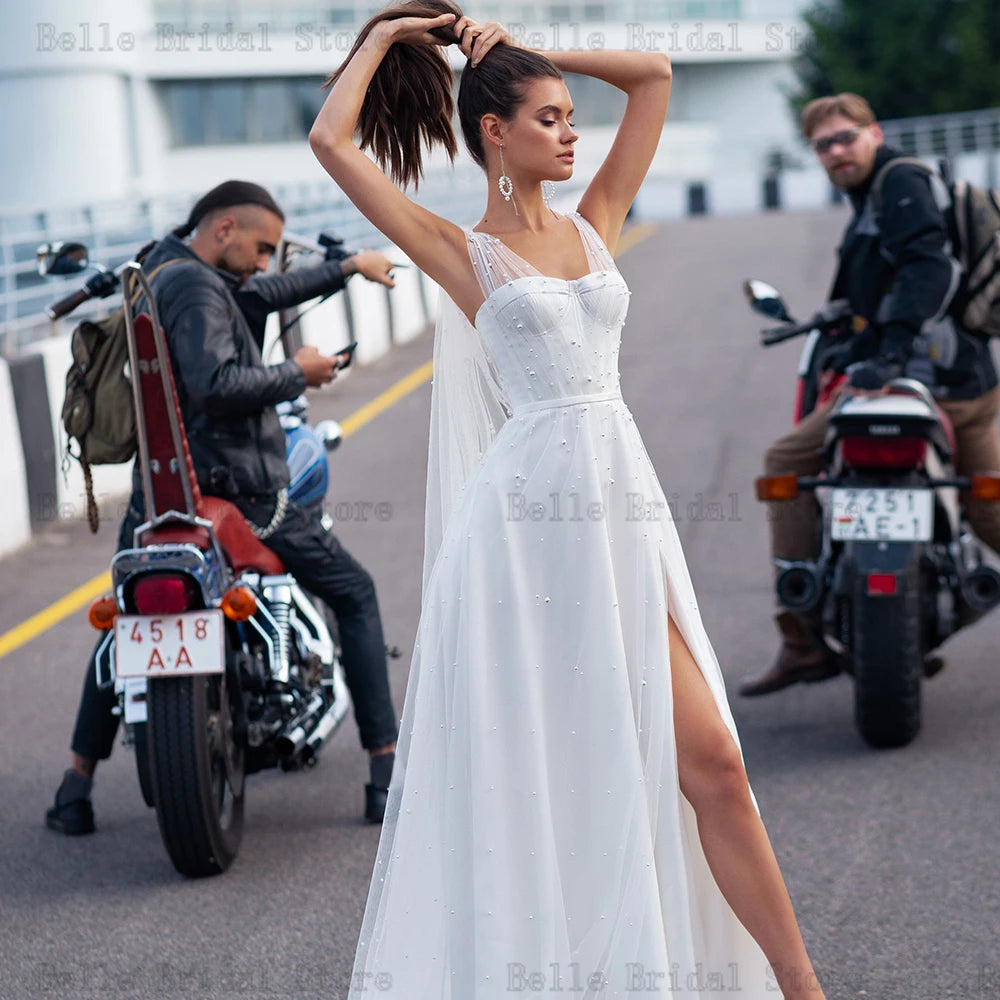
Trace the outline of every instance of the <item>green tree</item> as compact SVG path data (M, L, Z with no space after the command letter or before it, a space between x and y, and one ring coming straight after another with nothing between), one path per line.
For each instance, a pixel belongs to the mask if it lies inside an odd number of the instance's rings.
M1000 104L1000 2L991 0L821 0L803 15L810 33L794 65L801 89L791 99L796 110L811 98L843 91L858 92L867 98L881 119L980 109Z

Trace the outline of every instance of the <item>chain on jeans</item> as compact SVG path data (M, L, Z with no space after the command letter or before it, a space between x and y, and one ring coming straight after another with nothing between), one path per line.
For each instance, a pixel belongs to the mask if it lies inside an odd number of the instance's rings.
M248 520L249 527L258 540L264 540L271 536L283 522L286 513L288 502L288 494L287 489L281 489L278 493L274 512L268 524L262 529Z

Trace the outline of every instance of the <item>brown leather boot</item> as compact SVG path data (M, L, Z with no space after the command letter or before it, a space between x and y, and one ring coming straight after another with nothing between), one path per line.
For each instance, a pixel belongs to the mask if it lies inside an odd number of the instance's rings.
M775 619L782 637L783 644L772 666L760 673L745 677L738 686L739 695L756 696L774 692L798 682L811 682L823 680L834 676L841 672L842 664L839 657L823 642L820 622L816 619L785 611L778 614Z

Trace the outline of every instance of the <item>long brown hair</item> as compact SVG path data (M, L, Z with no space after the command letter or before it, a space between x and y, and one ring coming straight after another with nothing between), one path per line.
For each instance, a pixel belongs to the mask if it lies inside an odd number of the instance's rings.
M452 123L455 106L452 96L454 76L442 48L407 44L392 44L382 60L365 95L358 122L361 149L371 149L379 165L399 185L417 187L423 171L423 147L443 146L452 161L458 150ZM525 96L527 82L544 77L563 79L561 71L542 54L498 42L474 68L469 62L461 76L458 98L459 119L465 142L473 161L485 169L485 156L480 124L482 116L490 112L505 121L512 119ZM435 17L447 12L462 18L463 11L449 0L410 0L379 11L362 28L355 43L342 65L326 81L327 88L334 84L377 22L411 16ZM454 43L458 41L450 25L432 30L444 40Z

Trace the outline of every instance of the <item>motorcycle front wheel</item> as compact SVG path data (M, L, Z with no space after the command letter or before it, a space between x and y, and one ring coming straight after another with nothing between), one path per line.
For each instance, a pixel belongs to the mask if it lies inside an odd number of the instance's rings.
M233 863L242 837L244 805L244 752L234 739L232 699L224 676L215 674L154 680L148 685L148 758L153 795L161 837L176 870L189 877L202 877L222 873Z

